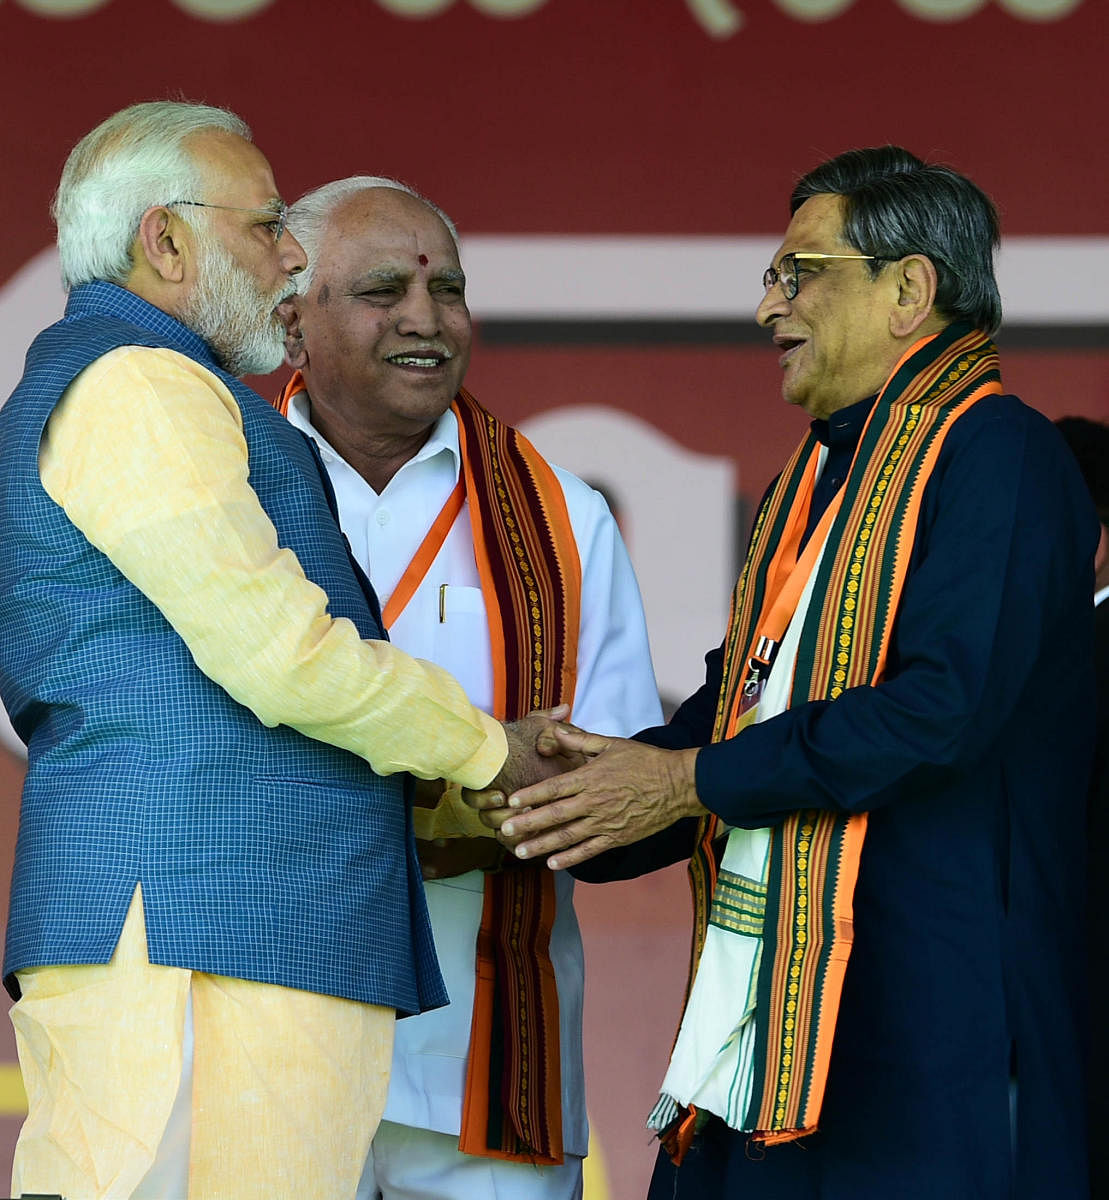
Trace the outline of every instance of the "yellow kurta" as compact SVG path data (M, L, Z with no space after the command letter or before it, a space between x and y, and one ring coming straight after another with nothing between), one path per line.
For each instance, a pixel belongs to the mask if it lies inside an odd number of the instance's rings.
M167 618L204 672L267 725L283 724L363 757L380 775L401 771L480 788L495 776L507 753L502 726L471 705L452 676L383 642L363 641L350 621L329 617L326 597L284 548L249 483L249 462L238 406L224 385L205 368L175 351L124 346L95 361L73 382L50 418L40 450L40 475L45 490L75 524ZM107 965L43 967L19 973L24 996L12 1011L31 1110L17 1150L13 1192L59 1192L72 1199L129 1197L154 1165L159 1200L187 1194L197 1200L353 1195L384 1102L392 1044L393 1011L342 999L149 964L139 888L115 953ZM191 1084L191 1120L170 1121L182 1081L184 1016L190 1004L195 1042ZM167 1156L166 1123L191 1144Z

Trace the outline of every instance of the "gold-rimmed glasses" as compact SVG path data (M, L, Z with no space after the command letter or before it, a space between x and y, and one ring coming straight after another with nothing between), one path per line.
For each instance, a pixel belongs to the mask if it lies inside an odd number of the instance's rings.
M798 262L812 260L839 260L843 259L869 261L897 261L887 256L855 254L833 254L810 252L795 252L783 256L777 268L770 266L763 274L763 285L766 292L781 282L784 297L787 301L796 298L800 287L800 276L798 270Z

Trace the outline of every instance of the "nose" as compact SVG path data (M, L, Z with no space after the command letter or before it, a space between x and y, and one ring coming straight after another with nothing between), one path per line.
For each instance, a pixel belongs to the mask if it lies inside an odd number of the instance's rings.
M425 283L421 280L413 280L407 288L403 299L398 307L397 332L401 334L411 334L424 337L431 337L438 334L440 325L438 308L432 295Z
M303 271L307 264L307 256L299 242L286 227L278 244L282 268L286 274L292 275Z
M790 302L785 299L784 290L779 279L767 290L762 300L757 307L755 315L756 322L762 327L768 327L775 320L786 314L790 311Z

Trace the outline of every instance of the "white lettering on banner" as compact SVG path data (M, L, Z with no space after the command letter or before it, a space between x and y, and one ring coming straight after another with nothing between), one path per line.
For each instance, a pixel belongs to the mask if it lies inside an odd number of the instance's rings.
M927 20L940 21L956 21L969 17L983 8L989 0L898 0L899 5L909 13Z
M1067 16L1076 9L1084 0L997 0L1001 7L1013 15L1031 20L1055 20Z
M172 0L175 5L191 15L210 20L218 20L228 21L255 14L270 5L274 0Z
M744 14L731 0L683 0L689 12L707 34L720 41L734 36L747 24ZM908 14L929 21L951 22L966 19L983 9L991 0L890 0ZM179 9L206 20L233 20L255 14L272 4L274 0L171 0ZM992 0L1000 8L1011 16L1030 21L1060 20L1075 11L1084 0ZM838 16L853 6L856 0L772 0L783 14L798 20L811 22L826 21ZM41 16L66 18L86 15L106 5L111 0L15 0L16 5ZM434 18L449 9L457 0L375 0L378 6L391 14L412 19ZM472 8L487 16L506 20L530 15L546 4L549 0L465 0Z
M172 0L175 5L189 14L210 20L232 20L251 15L271 4L274 0ZM83 16L105 6L110 0L17 0L18 6L41 16L66 18Z
M818 21L825 20L838 16L854 4L854 0L775 0L776 6L788 15L801 20L810 21Z
M18 0L19 6L39 15L53 17L72 17L86 14L105 5L109 0Z
M396 15L412 18L424 18L438 15L453 4L455 0L377 0L379 6ZM510 18L528 15L546 3L548 0L468 0L471 6L486 15L499 18Z
M377 0L378 5L394 15L412 18L425 18L439 15L453 4L455 0Z
M728 0L685 0L688 9L707 34L721 40L734 36L746 23L745 15ZM911 15L930 21L958 21L974 15L988 4L991 0L895 0L898 6ZM1033 21L1045 21L1061 19L1075 10L1084 0L993 0L999 7L1012 16ZM840 15L854 5L855 0L774 0L775 6L785 14L798 20L815 22L828 20Z
M491 16L508 18L527 15L544 4L547 0L470 0L471 4L480 11Z
M927 20L944 21L957 21L972 15L982 9L989 0L897 0L900 6L911 14ZM1076 9L1083 0L996 0L997 5L1011 15L1028 20L1055 20L1067 16Z
M714 38L721 39L733 36L744 25L744 18L728 0L686 0L689 9L705 31Z

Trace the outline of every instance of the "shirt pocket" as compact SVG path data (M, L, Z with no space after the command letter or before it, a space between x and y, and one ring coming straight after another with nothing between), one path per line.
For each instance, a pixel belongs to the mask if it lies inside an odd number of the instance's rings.
M487 710L492 702L491 644L483 594L479 587L448 585L440 589L439 619L435 629L434 660L461 682L472 704Z

